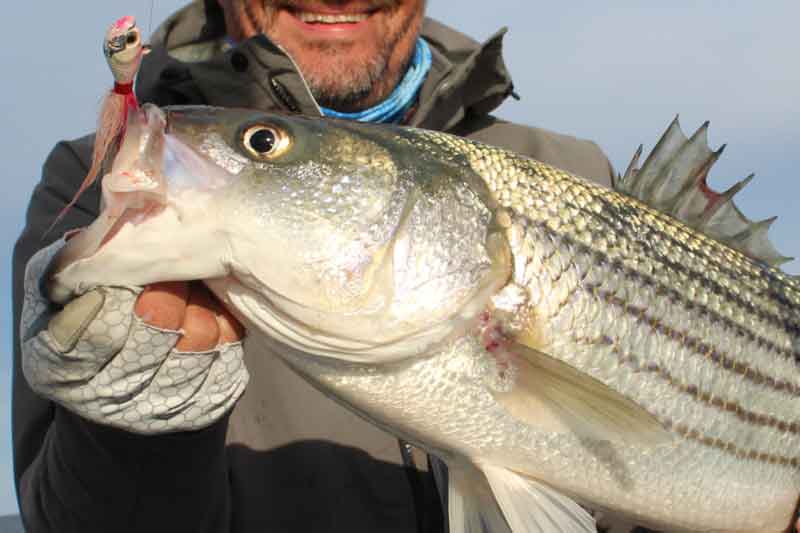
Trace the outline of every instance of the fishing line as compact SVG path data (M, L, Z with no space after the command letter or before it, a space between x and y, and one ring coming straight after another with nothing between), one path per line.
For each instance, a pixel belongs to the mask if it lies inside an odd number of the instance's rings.
M148 28L148 39L150 39L152 35L152 30L153 12L154 4L155 0L151 0L150 3L149 17Z

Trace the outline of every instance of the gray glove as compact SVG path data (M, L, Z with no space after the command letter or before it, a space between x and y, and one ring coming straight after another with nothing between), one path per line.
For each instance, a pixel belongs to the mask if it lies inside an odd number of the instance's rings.
M141 287L100 287L75 298L58 313L42 293L41 281L51 261L65 242L60 241L34 254L26 268L21 328L23 371L28 382L37 393L94 422L141 434L154 434L198 429L212 424L229 411L243 392L249 377L243 362L243 342L222 344L211 350L200 352L181 352L174 349L182 332L159 329L145 323L133 311Z

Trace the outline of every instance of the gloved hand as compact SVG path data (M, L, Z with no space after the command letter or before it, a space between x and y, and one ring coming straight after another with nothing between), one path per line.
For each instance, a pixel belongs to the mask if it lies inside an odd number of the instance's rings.
M21 327L23 370L26 379L37 393L94 422L141 434L153 434L198 429L212 424L229 411L246 388L248 373L243 363L242 328L201 283L157 283L147 287L100 287L75 298L60 311L43 295L42 280L49 264L64 242L60 241L36 253L27 265Z

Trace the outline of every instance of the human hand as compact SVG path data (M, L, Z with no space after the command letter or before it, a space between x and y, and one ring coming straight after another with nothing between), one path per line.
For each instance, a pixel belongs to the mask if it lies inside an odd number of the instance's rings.
M162 283L145 287L98 287L72 300L60 311L42 294L41 279L62 243L58 243L37 253L28 264L25 280L25 294L21 324L23 369L26 378L36 392L95 422L142 434L152 434L197 429L210 425L228 412L244 390L249 376L242 360L243 328L201 284L184 282Z
M201 282L163 282L145 286L137 299L134 309L135 314L146 324L162 330L177 330L183 332L175 346L176 350L186 352L201 352L213 349L217 346L240 342L244 336L244 329L237 319L226 310L209 290Z

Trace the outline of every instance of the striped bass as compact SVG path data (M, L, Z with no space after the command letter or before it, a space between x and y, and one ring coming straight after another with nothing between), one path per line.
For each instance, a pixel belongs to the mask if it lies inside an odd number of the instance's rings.
M133 120L111 173L103 179L106 215L66 245L52 281L52 295L62 300L93 286L201 278L248 327L248 349L284 358L293 369L333 398L379 426L441 458L448 465L448 510L451 532L595 531L595 521L584 507L650 527L674 531L785 531L800 493L800 420L794 415L800 394L798 283L776 267L784 260L765 237L769 222L753 223L731 201L744 182L721 194L709 189L704 178L720 153L708 149L705 125L688 140L675 121L640 169L637 157L612 191L542 163L496 148L437 132L204 107L161 109L146 105Z

